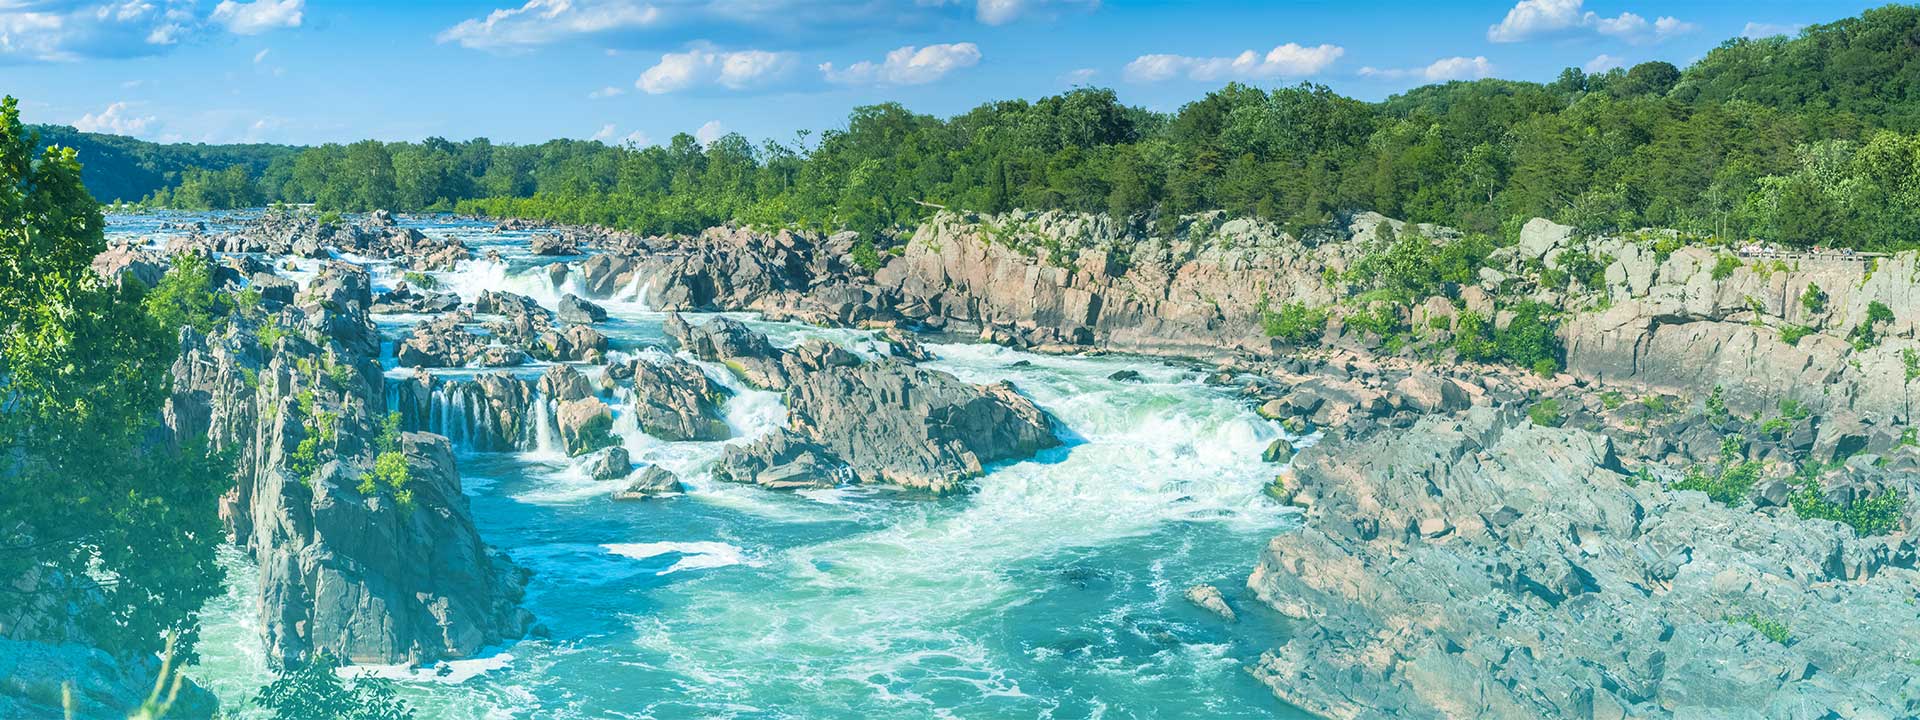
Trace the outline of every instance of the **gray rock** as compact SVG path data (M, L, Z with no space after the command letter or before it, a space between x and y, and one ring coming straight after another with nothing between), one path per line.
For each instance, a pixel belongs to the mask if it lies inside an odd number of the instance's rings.
M574 400L559 402L555 414L562 449L570 456L578 456L616 444L617 440L611 435L612 417L610 408L597 397L587 397Z
M598 305L568 293L563 296L559 303L557 314L558 319L563 323L578 324L587 324L603 322L608 318L606 310Z
M630 457L624 447L616 445L594 452L585 458L583 465L589 477L596 481L605 481L625 477L632 469Z
M1286 463L1292 460L1295 454L1295 450L1291 442L1285 438L1275 438L1262 453L1262 460L1271 463Z
M638 360L609 370L609 375L628 382L632 390L631 404L634 417L641 431L653 437L671 441L713 441L726 439L732 435L721 406L728 392L725 388L711 381L698 367L676 358L668 358L660 361Z
M1225 600L1224 596L1218 588L1209 584L1200 584L1188 588L1183 595L1190 602L1220 617L1230 623L1238 621L1235 613Z
M1256 598L1309 628L1263 655L1252 671L1285 701L1322 717L1477 717L1910 716L1920 711L1920 675L1862 658L1883 657L1920 640L1920 628L1899 612L1920 582L1910 563L1896 560L1909 540L1859 539L1834 524L1721 506L1695 493L1674 493L1647 482L1631 488L1606 437L1578 430L1534 427L1517 412L1474 407L1455 419L1430 415L1406 430L1327 440L1297 456L1287 493L1305 507L1302 528L1273 538L1247 584ZM1792 636L1785 646L1768 640L1745 623L1724 620L1751 616L1786 624Z
M623 501L644 500L669 494L684 492L684 488L677 475L658 466L648 466L627 487L613 495L613 499Z

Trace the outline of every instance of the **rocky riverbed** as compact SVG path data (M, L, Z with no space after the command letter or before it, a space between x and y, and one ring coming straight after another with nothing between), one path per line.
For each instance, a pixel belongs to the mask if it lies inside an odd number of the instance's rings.
M1155 238L1098 216L936 216L872 270L852 261L853 238L717 228L690 239L373 215L333 228L296 218L201 219L163 231L137 218L116 220L121 244L95 262L102 273L152 279L168 252L215 252L230 288L254 288L261 308L212 337L185 334L171 425L238 450L244 470L227 511L245 566L201 674L226 695L260 681L259 655L331 650L367 663L392 663L434 717L477 716L454 697L476 691L496 711L593 716L619 708L671 714L923 715L937 708L987 715L1442 717L1906 717L1916 715L1914 506L1886 503L1912 494L1920 455L1910 437L1916 257L1762 259L1667 243L1659 232L1588 240L1539 220L1489 257L1476 282L1415 304L1412 337L1384 338L1353 319L1346 273L1395 235L1456 236L1367 214L1299 239L1256 221L1191 218L1174 238ZM1499 300L1520 294L1560 312L1566 371L1552 377L1449 361L1450 337L1469 312L1508 322ZM1291 344L1265 333L1266 310L1284 301L1335 308L1318 340ZM1541 282L1579 257L1604 259L1582 278ZM366 483L406 467L405 484Z

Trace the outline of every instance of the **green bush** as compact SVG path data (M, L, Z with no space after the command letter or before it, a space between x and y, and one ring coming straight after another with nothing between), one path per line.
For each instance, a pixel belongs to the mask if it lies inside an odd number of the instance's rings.
M1325 309L1312 307L1300 302L1290 302L1282 305L1278 312L1261 311L1261 320L1265 333L1271 337L1276 337L1291 343L1298 343L1317 339L1323 331L1329 315Z
M270 720L410 720L415 717L412 708L397 696L392 682L382 678L366 675L344 680L338 672L345 664L330 653L322 651L303 664L293 665L281 671L275 680L260 690L253 700L254 705L266 711Z
M1816 481L1807 481L1789 495L1789 504L1800 518L1827 520L1843 523L1853 529L1857 536L1866 537L1889 534L1899 528L1904 514L1905 494L1895 487L1843 505L1830 502L1823 498Z
M1528 409L1528 417L1533 424L1543 427L1557 428L1562 426L1566 420L1558 400L1551 398L1539 401Z
M1758 631L1766 638L1780 645L1790 644L1791 638L1788 627L1783 623L1776 620L1765 618L1755 613L1745 613L1730 616L1725 620L1731 624L1742 624L1747 625Z
M1779 336L1782 342L1789 345L1797 345L1800 339L1813 332L1811 327L1800 325L1784 325L1779 328Z
M210 332L228 313L232 306L226 295L214 289L212 266L205 257L190 253L182 253L174 256L171 269L144 300L150 314L167 329L174 330L183 327L191 327L202 333Z
M1817 284L1809 283L1799 298L1804 308L1810 313L1816 314L1824 312L1827 306L1828 296Z
M1741 267L1741 263L1737 256L1726 254L1720 254L1717 259L1711 271L1711 277L1716 281L1728 279L1735 271Z
M1744 440L1735 435L1723 439L1721 463L1710 466L1695 466L1688 469L1681 479L1671 484L1671 489L1678 491L1690 490L1704 492L1710 499L1730 507L1738 506L1746 501L1759 479L1762 466L1758 460L1742 460Z
M879 269L882 261L871 239L862 236L853 246L850 252L851 259L858 266L870 273Z

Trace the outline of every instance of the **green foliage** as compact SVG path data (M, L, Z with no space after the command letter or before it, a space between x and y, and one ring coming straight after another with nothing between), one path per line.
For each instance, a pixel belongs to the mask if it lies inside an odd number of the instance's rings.
M375 440L376 457L372 472L364 475L357 489L362 495L370 496L383 490L392 496L401 509L406 510L412 508L412 492L408 485L411 479L410 467L399 445L399 437L401 418L398 412L391 412L383 419L380 431Z
M1801 304L1810 314L1818 314L1825 311L1828 300L1828 294L1815 283L1809 283L1800 297Z
M1894 316L1889 306L1875 299L1869 303L1866 318L1849 332L1848 340L1856 350L1865 350L1877 346L1881 338L1880 326L1894 321Z
M1556 371L1559 367L1560 344L1555 332L1555 323L1551 318L1552 308L1542 303L1527 301L1513 307L1514 316L1507 327L1495 332L1495 343L1501 358L1516 365L1534 368L1537 372L1544 366Z
M0 617L32 616L36 608L63 607L92 642L118 658L153 657L170 634L177 636L179 657L191 663L197 632L193 619L207 599L219 593L222 577L213 555L223 536L216 500L231 484L231 458L211 451L202 438L179 437L177 448L153 440L177 348L175 330L150 313L138 287L110 287L90 267L92 256L106 249L101 211L82 185L78 153L63 147L36 151L37 140L20 124L16 100L0 101L0 291L0 408L0 546L0 578L8 579L0 598Z
M278 317L270 316L257 328L256 337L261 347L271 349L285 333L279 324Z
M1710 417L1717 419L1723 419L1728 416L1729 412L1724 400L1724 392L1722 386L1716 385L1710 392L1705 402L1705 408Z
M1560 369L1561 346L1557 336L1551 308L1543 303L1525 301L1510 308L1514 315L1506 328L1496 330L1484 317L1472 312L1462 313L1455 329L1454 349L1463 359L1485 362L1503 362L1530 369L1543 376L1549 376Z
M1720 462L1707 466L1695 466L1688 469L1681 479L1671 484L1670 488L1677 491L1688 490L1704 492L1712 500L1728 506L1738 506L1746 501L1759 479L1762 466L1758 460L1744 460L1744 439L1736 436L1724 437Z
M1890 488L1843 505L1828 501L1822 496L1817 482L1807 481L1789 494L1789 504L1800 518L1836 521L1848 525L1858 536L1867 537L1888 534L1898 529L1904 514L1905 494L1897 488Z
M191 327L204 334L210 332L231 311L232 303L226 295L214 288L211 264L205 256L192 253L182 253L173 256L171 269L145 298L146 310L165 328L177 330L182 327Z
M1920 377L1920 353L1912 348L1903 348L1900 353L1905 372L1905 381L1910 382Z
M319 652L306 663L286 668L253 698L254 705L267 713L270 720L412 720L414 713L411 707L397 697L392 682L381 678L365 675L344 681L337 672L344 664L330 653Z
M1534 424L1542 427L1559 428L1565 423L1566 419L1558 399L1552 398L1547 398L1536 403L1529 408L1528 413L1529 420Z
M1782 622L1764 617L1756 613L1748 613L1727 616L1726 621L1731 624L1743 624L1751 627L1759 632L1768 639L1780 645L1787 645L1791 643L1791 638L1788 626Z
M436 277L422 272L414 271L405 271L402 278L409 286L422 290L435 290L439 284Z
M1728 279L1737 270L1741 267L1741 263L1737 256L1726 254L1721 254L1717 258L1711 272L1711 277L1716 281Z
M1625 397L1620 391L1605 391L1600 396L1603 408L1609 410L1613 410L1622 406L1625 402Z
M1328 317L1326 309L1312 307L1302 302L1289 302L1283 304L1277 313L1261 307L1260 316L1264 332L1270 337L1276 337L1291 343L1307 342L1318 338L1324 330Z
M880 257L871 239L867 237L861 237L853 246L850 253L851 260L858 266L870 273L878 270L882 262Z
M1784 343L1790 345L1796 345L1800 340L1814 331L1810 326L1787 324L1778 328L1780 340Z

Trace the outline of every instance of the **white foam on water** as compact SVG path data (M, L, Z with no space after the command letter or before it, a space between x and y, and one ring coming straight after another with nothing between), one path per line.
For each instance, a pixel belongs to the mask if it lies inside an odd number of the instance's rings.
M741 547L727 543L712 541L694 541L690 542L663 542L606 544L601 547L613 554L638 560L643 560L671 553L683 556L672 565L656 574L664 575L690 570L711 569L750 563Z
M343 679L365 676L417 683L434 683L448 685L458 685L479 676L510 667L515 658L511 653L502 652L485 657L443 661L430 666L414 666L407 664L379 665L358 665L339 668L336 672Z

